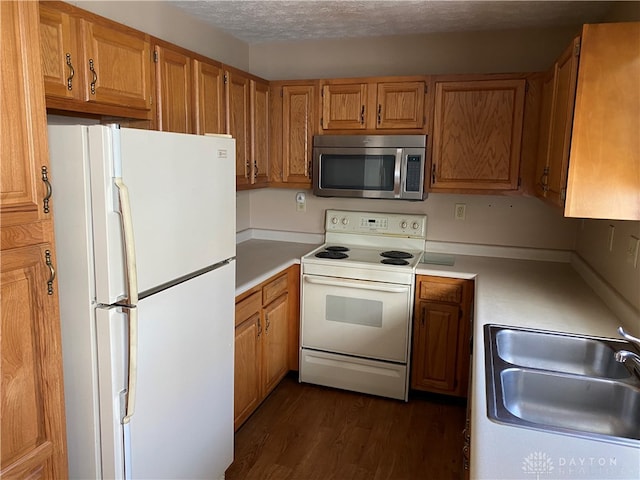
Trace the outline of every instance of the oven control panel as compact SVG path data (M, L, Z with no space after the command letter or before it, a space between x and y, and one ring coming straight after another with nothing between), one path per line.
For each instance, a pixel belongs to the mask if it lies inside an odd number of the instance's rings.
M352 211L334 210L326 210L325 228L327 232L337 232L355 234L365 234L399 236L421 238L426 238L426 225L427 219L426 215Z

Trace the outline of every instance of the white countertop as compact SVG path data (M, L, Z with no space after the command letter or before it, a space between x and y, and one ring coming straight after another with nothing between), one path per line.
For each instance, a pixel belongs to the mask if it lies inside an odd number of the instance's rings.
M640 478L640 449L608 443L494 423L486 415L484 340L483 328L485 324L499 324L609 337L617 337L616 328L621 322L568 263L473 256L456 254L454 266L419 264L417 274L475 279L474 354L472 381L471 479L599 479ZM236 294L242 293L295 263L299 263L301 256L315 248L316 244L260 240L248 240L237 245ZM527 462L537 457L545 462L536 475L532 468L527 471ZM638 326L626 325L631 332L638 332Z
M612 312L569 264L561 263L455 255L454 266L420 264L417 274L421 274L475 279L474 355L472 383L471 454L471 479L536 479L535 471L525 463L537 456L547 462L538 470L540 479L595 479L640 478L640 449L632 447L498 424L488 419L486 405L484 335L483 328L485 324L500 324L617 338L616 328L620 323Z
M252 239L236 244L236 297L274 275L294 264L299 263L302 256L320 245L314 244L266 240Z

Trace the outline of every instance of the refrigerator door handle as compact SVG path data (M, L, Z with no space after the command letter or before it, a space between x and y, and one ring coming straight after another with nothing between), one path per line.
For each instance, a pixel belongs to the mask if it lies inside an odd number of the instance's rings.
M137 372L137 309L138 298L137 275L135 253L135 248L130 201L128 189L121 177L116 177L114 182L118 189L120 204L120 209L123 231L127 282L129 310L129 319L128 338L129 348L127 400L126 411L125 415L122 420L123 425L128 423L134 413Z
M137 373L138 325L138 315L137 308L130 308L128 311L129 326L128 331L128 346L129 350L128 355L128 372L127 391L125 413L122 419L123 424L128 424L135 411L135 402L137 382Z

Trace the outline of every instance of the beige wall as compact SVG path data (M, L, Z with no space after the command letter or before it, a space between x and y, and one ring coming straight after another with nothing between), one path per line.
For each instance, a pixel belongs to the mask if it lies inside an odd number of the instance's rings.
M325 78L368 76L467 73L496 73L546 70L557 56L579 30L577 27L483 32L464 32L403 36L392 36L372 38L271 43L250 46L250 65L252 73L271 80L282 79Z
M250 224L252 228L311 233L324 233L324 210L331 208L353 210L428 214L428 240L479 244L573 250L579 221L564 218L535 198L473 195L432 194L423 202L330 198L319 198L306 191L306 212L297 212L295 202L296 190L274 189L263 189L245 193L250 195ZM466 220L457 222L453 216L456 202L466 204ZM238 223L247 224L246 219L241 219Z
M249 45L223 32L205 24L194 17L188 16L166 2L160 1L84 1L72 0L68 2L89 11L142 31L159 38L232 66L245 70L249 70Z
M596 220L584 220L578 231L578 237L576 247L577 253L625 298L638 310L640 310L640 262L636 268L627 261L626 251L628 247L630 236L640 237L640 222L626 221ZM613 250L609 251L609 224L614 226ZM640 336L640 318L635 334Z

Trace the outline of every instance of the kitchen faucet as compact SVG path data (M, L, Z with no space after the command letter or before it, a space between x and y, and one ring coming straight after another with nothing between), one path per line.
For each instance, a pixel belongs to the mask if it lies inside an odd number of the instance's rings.
M631 369L640 380L640 355L630 351L626 350L620 350L615 352L615 361L625 364L629 359L633 365L631 365ZM624 331L623 327L618 327L618 332L621 336L639 349L640 349L640 339L631 335Z

